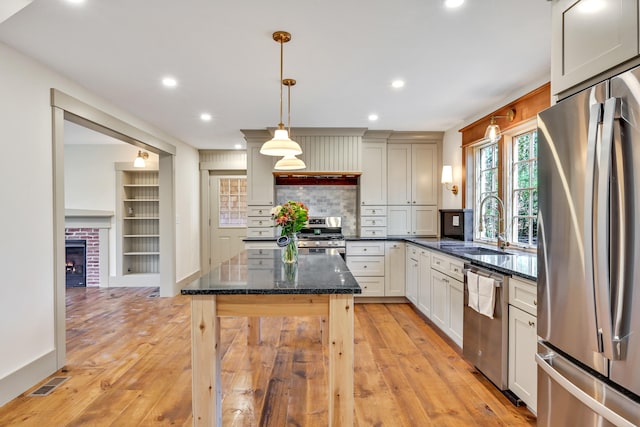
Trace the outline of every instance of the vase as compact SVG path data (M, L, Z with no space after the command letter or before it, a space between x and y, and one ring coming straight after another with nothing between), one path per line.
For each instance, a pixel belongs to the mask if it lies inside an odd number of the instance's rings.
M297 235L295 234L288 234L289 242L287 245L282 248L282 261L288 264L297 263L298 259L298 247L297 243L298 243Z

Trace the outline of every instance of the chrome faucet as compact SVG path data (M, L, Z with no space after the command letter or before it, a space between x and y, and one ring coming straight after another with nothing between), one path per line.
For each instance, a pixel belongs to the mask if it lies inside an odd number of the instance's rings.
M498 202L499 206L498 213L498 225L497 246L503 251L509 244L506 236L504 220L505 216L505 208L502 200L498 196L494 195L488 195L481 201L479 210L480 218L479 231L483 232L483 227L484 217L482 214L483 210L483 206L488 199L494 199Z

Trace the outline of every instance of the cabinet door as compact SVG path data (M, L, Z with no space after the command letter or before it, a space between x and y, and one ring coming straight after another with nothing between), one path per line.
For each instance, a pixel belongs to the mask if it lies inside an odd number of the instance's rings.
M448 279L449 292L448 297L449 313L448 334L461 348L463 344L463 323L464 301L464 286L462 282L454 279Z
M537 369L535 359L534 359L537 349L536 316L535 317L513 306L509 306L509 357L508 380L509 389L524 401L535 414L537 405Z
M405 245L400 242L386 242L385 267L385 296L405 296Z
M274 184L272 171L275 163L275 157L262 155L259 151L262 144L256 143L247 143L247 205L260 205L273 206L274 202Z
M407 245L406 256L406 298L416 306L418 305L418 292L419 270L419 255L418 257L419 250L414 245Z
M439 183L438 174L438 157L437 146L434 144L412 144L412 151L411 161L412 169L412 204L423 205L436 205L438 200L438 187Z
M383 297L385 292L384 283L386 278L382 277L372 277L360 276L355 278L362 289L362 297L368 296Z
M368 143L362 143L362 174L360 178L360 199L362 205L387 205L387 144L383 142Z
M411 234L418 236L437 236L437 206L412 206L412 212L411 217L412 221Z
M556 94L603 72L633 57L638 55L638 0L601 0L597 2L589 0L560 0L552 3L552 94ZM597 10L589 9L595 6Z
M408 205L404 206L388 206L387 211L387 234L391 236L407 236L411 234L412 221L411 220L411 206Z
M429 318L431 318L431 256L430 252L421 248L419 256L419 271L418 276L419 280L418 287L418 308L423 314Z
M411 202L411 175L412 159L411 144L389 144L387 147L387 199L389 205L409 205Z
M447 325L449 306L448 299L449 286L447 282L447 277L435 270L431 270L432 302L431 311L432 315L431 319L443 332L447 333L448 329Z

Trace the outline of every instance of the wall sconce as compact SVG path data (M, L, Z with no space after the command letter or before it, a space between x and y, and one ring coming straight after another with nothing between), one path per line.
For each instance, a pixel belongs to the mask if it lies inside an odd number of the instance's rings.
M147 160L149 156L149 154L145 151L143 151L139 150L133 166L137 168L144 168L146 165L145 160Z
M451 185L453 181L452 170L452 166L450 165L444 165L442 169L442 174L441 183L444 184L446 189L451 191L454 195L457 195L458 191L458 186L454 184L450 188L450 183Z
M515 109L511 109L507 111L507 115L499 116L491 116L491 121L485 132L484 138L488 140L492 143L499 141L501 137L501 131L495 119L500 118L506 118L510 122L514 121L515 115Z

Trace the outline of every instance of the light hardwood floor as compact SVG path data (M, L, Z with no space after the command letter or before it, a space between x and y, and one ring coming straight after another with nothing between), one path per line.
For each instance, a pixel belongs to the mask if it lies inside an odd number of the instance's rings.
M155 288L102 290L89 288L67 290L67 337L68 363L64 371L58 374L72 377L47 397L21 396L0 408L0 426L191 426L190 297L157 298ZM535 419L526 409L514 407L481 375L461 358L459 352L437 333L407 304L357 304L355 308L355 422L359 427L380 426L400 427L435 426L535 426ZM326 355L322 348L320 319L313 317L263 319L261 346L246 347L246 318L223 319L221 337L224 352L222 370L224 426L327 426Z

